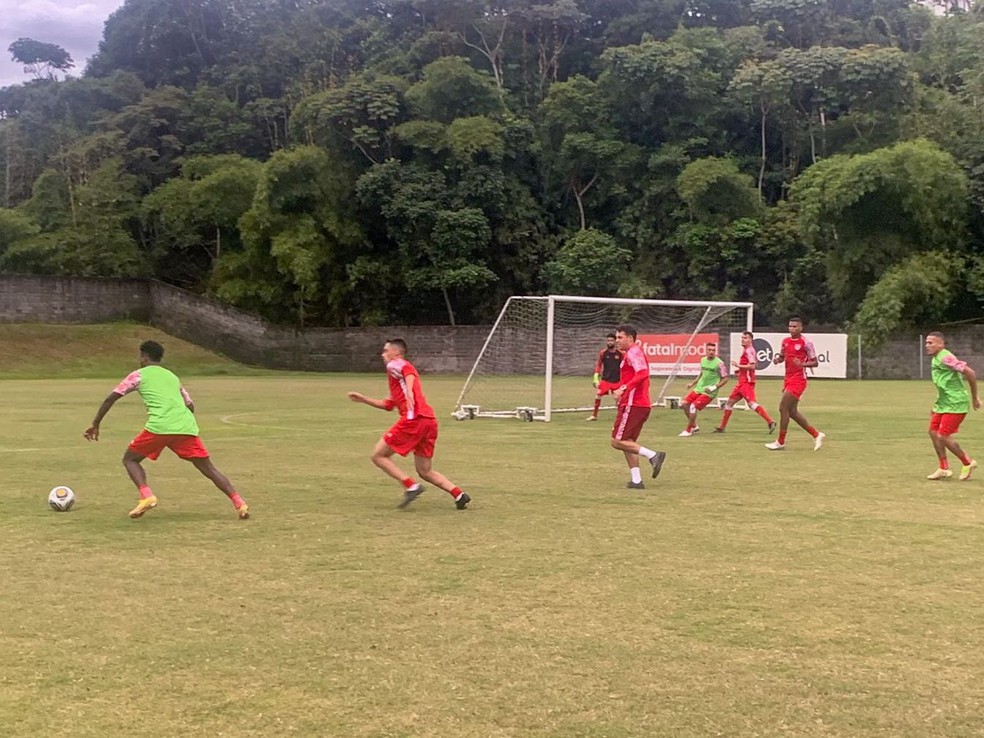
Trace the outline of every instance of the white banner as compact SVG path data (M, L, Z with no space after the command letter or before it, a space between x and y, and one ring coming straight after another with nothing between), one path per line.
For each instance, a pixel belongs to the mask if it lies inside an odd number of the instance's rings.
M818 366L807 370L810 377L847 378L847 334L804 333L804 337L813 343L817 353ZM774 365L772 361L775 354L779 352L783 339L789 337L789 333L755 333L753 343L757 358L756 372L758 376L767 377L784 376L784 364ZM730 357L737 357L741 351L740 339L742 334L734 331L730 336ZM733 375L736 370L729 366Z

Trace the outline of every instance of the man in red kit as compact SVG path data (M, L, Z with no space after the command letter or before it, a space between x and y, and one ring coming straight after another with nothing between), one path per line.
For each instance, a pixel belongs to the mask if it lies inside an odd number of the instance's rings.
M757 404L755 391L757 358L753 343L754 337L752 332L744 331L741 335L741 350L737 361L732 360L732 366L738 371L738 378L737 385L731 393L725 406L720 426L715 429L715 433L724 433L733 412L734 406L739 399L745 399L748 407L759 415L767 424L770 435L775 429L776 424L761 405Z
M806 369L818 366L817 355L813 344L802 335L803 324L801 318L791 318L788 323L789 337L783 340L781 350L773 359L774 364L785 362L785 378L780 405L780 429L777 441L765 445L770 450L784 450L789 420L792 419L814 438L814 451L819 450L824 443L825 434L816 430L798 410L799 401L807 386L808 381Z
M606 347L599 352L594 371L593 382L596 392L592 414L585 420L590 421L597 421L599 411L602 399L606 394L613 393L620 385L620 374L623 355L615 346L615 333L609 333L606 338Z
M392 459L394 452L404 456L413 451L416 471L422 479L448 492L454 500L457 509L464 510L471 500L470 496L431 467L438 430L436 418L423 393L419 374L416 369L405 357L407 346L403 339L395 338L386 342L381 353L388 375L390 394L386 399L373 399L356 392L349 392L348 397L353 401L388 411L398 408L400 419L383 435L374 448L371 459L375 465L404 486L404 497L398 508L405 508L423 492L422 485L406 475Z
M649 364L641 348L636 344L637 330L632 325L621 325L616 330L616 346L623 354L619 386L613 393L618 403L611 441L612 447L623 452L630 472L629 489L645 489L640 470L640 456L646 457L652 466L652 478L656 478L660 472L666 456L665 452L652 450L639 445L637 439L651 411Z

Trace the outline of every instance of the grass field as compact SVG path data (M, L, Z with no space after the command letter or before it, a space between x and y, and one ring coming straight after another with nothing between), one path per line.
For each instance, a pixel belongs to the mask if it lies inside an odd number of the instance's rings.
M11 736L979 736L984 708L984 476L964 483L924 481L936 465L924 428L933 388L928 383L816 382L804 399L803 412L830 437L819 453L802 431L792 431L787 452L767 452L765 426L751 413L736 413L727 434L680 439L681 413L655 410L642 440L669 453L664 473L643 492L629 492L622 458L608 447L609 425L567 415L552 424L443 420L436 466L473 495L472 507L457 512L447 494L431 489L407 511L398 511L399 488L370 465L367 453L393 416L347 402L345 390L385 394L385 376L305 375L185 378L197 402L205 443L254 509L254 519L240 523L223 497L173 455L148 466L161 506L138 522L125 517L135 498L118 460L144 418L139 400L129 396L110 412L99 444L85 444L80 434L126 365L111 379L2 380L0 531L0 735ZM424 385L442 417L449 413L462 379L429 376ZM64 515L46 509L45 494L55 484L70 484L79 495L76 509ZM971 417L961 440L984 456L984 417ZM761 382L760 394L773 411L778 385ZM710 431L715 411L706 411L702 426Z

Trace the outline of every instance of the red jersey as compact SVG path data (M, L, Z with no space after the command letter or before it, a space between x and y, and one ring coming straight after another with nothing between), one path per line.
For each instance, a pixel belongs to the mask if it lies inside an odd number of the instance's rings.
M619 400L619 406L626 405L640 407L651 408L649 364L642 350L638 344L634 344L627 349L621 364L620 384L627 388Z
M434 411L429 405L423 393L419 373L410 362L403 358L397 358L389 362L386 366L390 391L390 399L399 410L401 418L412 420L418 417L436 418ZM408 380L409 376L414 376L413 395L414 414L407 414L407 400Z
M755 384L756 380L755 369L757 362L757 356L754 346L750 345L742 349L737 360L740 367L744 364L749 364L750 368L746 369L742 368L738 369L737 380L737 385L748 384Z
M816 359L816 351L814 345L802 335L797 338L788 337L783 340L781 350L785 363L785 378L807 380L807 371L805 367L796 365L793 361L797 360L801 362L812 361Z

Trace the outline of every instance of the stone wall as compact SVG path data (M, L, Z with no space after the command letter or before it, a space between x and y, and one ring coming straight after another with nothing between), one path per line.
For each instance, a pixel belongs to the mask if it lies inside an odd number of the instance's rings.
M152 312L151 299L147 281L139 279L69 278L38 276L0 275L0 323L96 323L125 320L149 322Z
M213 300L152 280L0 275L0 323L97 323L122 320L147 322L170 334L205 347L243 363L271 368L316 371L373 371L379 368L379 350L386 339L400 335L408 342L415 363L425 372L468 373L488 333L489 326L401 326L299 330L273 325L257 317ZM922 353L920 335L893 338L875 352L862 344L862 377L872 379L914 379L929 376L929 361ZM560 328L555 338L555 370L560 374L589 375L594 364L597 336L593 334L587 347L582 336ZM970 325L946 330L948 347L974 367L984 368L984 326ZM540 339L524 339L530 343L528 352L520 341L502 371L538 371ZM848 377L858 377L856 344L852 343L848 358ZM721 334L722 358L727 360L728 336ZM759 331L785 332L781 327Z
M380 368L379 353L386 339L399 336L406 340L415 363L423 372L467 373L488 332L487 326L400 326L302 330L280 327L211 299L195 295L160 282L152 282L149 287L153 309L151 323L167 333L209 348L240 362L272 368L314 371L372 371Z

